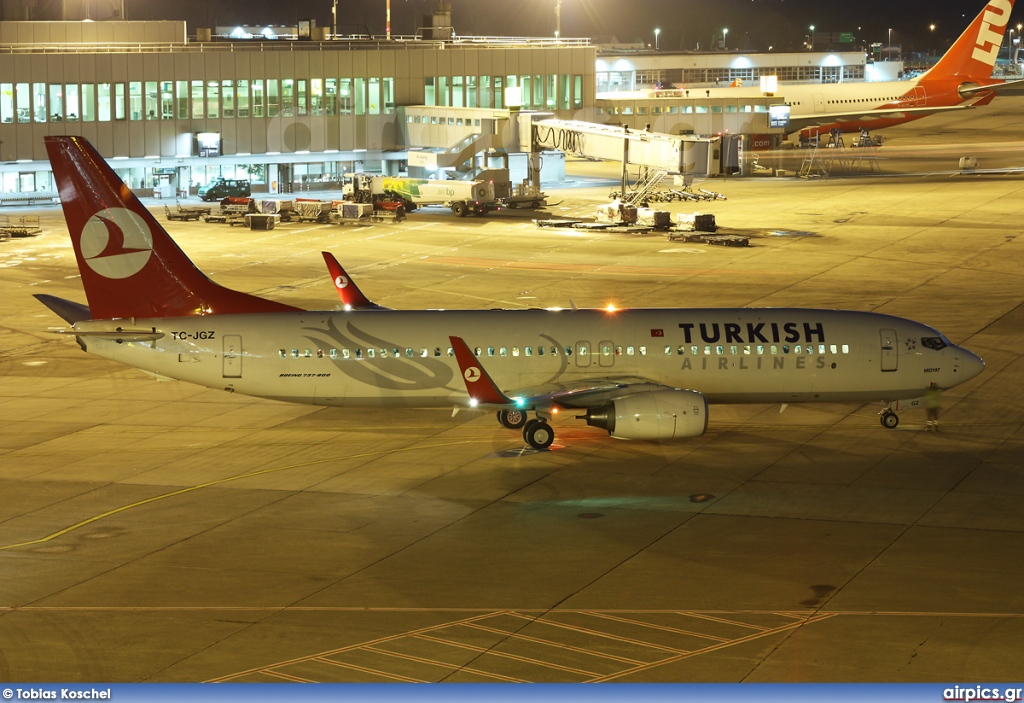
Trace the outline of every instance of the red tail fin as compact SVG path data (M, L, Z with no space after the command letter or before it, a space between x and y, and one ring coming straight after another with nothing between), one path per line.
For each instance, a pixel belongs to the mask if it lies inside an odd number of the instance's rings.
M200 272L86 139L73 136L44 137L93 319L137 317L170 317L216 314L293 311L297 308L222 287Z
M991 83L992 73L1015 0L989 0L986 6L934 67L929 70L922 78L922 84L929 79L957 79L962 82L973 82L982 85Z

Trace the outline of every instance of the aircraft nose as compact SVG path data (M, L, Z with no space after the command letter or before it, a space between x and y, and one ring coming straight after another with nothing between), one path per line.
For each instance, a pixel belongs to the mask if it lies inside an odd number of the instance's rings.
M964 382L973 378L981 374L985 367L984 361L977 355L965 349L961 349L962 369L963 375L960 381Z

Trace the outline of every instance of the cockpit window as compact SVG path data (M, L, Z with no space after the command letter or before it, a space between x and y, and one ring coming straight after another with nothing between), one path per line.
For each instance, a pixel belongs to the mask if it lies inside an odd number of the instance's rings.
M926 348L938 351L941 350L947 346L947 344L943 338L939 337L922 337L921 342L922 346Z

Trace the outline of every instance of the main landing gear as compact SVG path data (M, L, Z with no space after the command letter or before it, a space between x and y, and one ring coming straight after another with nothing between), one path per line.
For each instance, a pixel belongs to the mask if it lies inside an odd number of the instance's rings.
M554 432L546 419L540 417L528 420L524 411L515 409L497 411L497 418L500 424L509 429L522 429L523 438L532 448L540 450L550 447L554 439Z
M893 429L897 427L899 423L899 417L892 409L891 405L887 405L879 414L880 422L882 426L888 429Z

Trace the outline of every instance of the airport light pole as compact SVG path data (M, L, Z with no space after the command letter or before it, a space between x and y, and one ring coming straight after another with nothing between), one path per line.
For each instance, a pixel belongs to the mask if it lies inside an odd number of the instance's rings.
M887 45L886 60L891 60L891 52L892 44L891 42L892 28L888 28L888 40Z
M655 41L655 48L657 52L659 49L659 42L660 28L656 28L654 29Z
M723 50L727 50L727 42L728 28L724 28L723 31Z
M560 28L561 8L562 0L556 0L555 11L556 22L555 37L559 38L561 33Z

